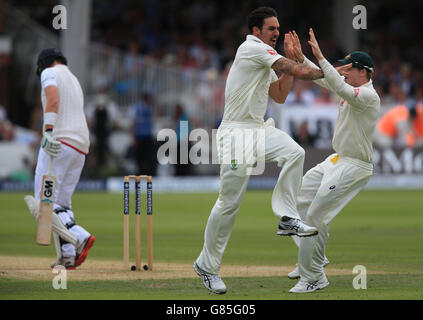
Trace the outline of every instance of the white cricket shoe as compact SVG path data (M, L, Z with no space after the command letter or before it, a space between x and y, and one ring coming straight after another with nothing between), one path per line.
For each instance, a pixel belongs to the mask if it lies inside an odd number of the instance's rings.
M204 286L209 290L214 293L219 294L225 294L227 290L227 289L224 283L221 278L217 275L210 274L200 269L196 263L197 262L194 262L193 267L195 272L201 277L202 277Z
M329 281L327 280L326 276L323 276L320 280L312 282L309 282L301 280L292 288L288 291L291 293L308 293L323 289L329 285Z
M51 268L53 269L58 266L62 266L64 267L68 270L72 270L76 268L75 263L75 256L71 256L67 257L63 256L59 258L55 261L55 262L51 264Z
M289 273L288 274L288 278L291 279L299 279L300 277L298 264L293 271Z
M296 267L293 271L288 274L288 278L293 279L299 279L300 277L298 265L296 265ZM326 267L330 262L325 256L324 260L323 267Z
M283 216L279 221L277 235L285 236L289 236L296 235L300 237L307 237L317 235L319 231L315 227L311 227L307 225L299 219L293 218L287 216Z

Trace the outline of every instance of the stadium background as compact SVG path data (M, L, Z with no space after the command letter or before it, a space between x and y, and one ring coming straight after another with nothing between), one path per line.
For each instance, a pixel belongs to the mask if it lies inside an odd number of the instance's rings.
M269 164L263 176L252 177L226 252L221 274L229 289L227 295L216 297L207 291L192 269L192 263L201 250L205 225L216 197L219 183L216 165L181 167L159 165L153 181L154 235L154 272L131 272L122 266L122 175L137 170L137 162L130 149L133 136L131 129L135 109L131 107L144 93L151 97L153 121L140 124L142 128L152 128L153 141L161 128L176 128L176 119L189 119L190 128L215 129L223 110L222 96L227 68L237 47L245 39L245 15L256 6L266 4L277 8L282 33L294 28L301 37L307 56L312 57L306 42L308 27L313 27L328 59L332 62L357 48L370 51L376 62L375 84L383 103L382 114L400 102L421 98L422 72L421 1L286 1L152 1L86 0L58 1L0 0L0 101L1 107L0 176L0 300L23 299L34 300L38 307L41 299L143 299L149 312L163 312L152 300L161 299L173 304L173 300L269 300L275 303L256 306L279 313L284 300L308 299L327 300L390 300L380 308L374 308L378 313L398 307L392 299L422 300L423 294L422 252L423 218L421 212L423 149L375 149L375 173L366 189L351 201L331 224L330 242L326 252L331 264L325 269L332 286L306 297L288 294L294 282L286 277L297 261L297 249L293 242L275 235L277 220L271 211L271 192L277 172ZM30 216L23 200L24 195L31 193L33 173L41 129L40 85L35 73L36 58L41 48L60 46L69 59L70 66L84 84L93 145L72 203L79 223L88 229L97 239L88 259L79 269L68 272L68 290L56 290L51 286L55 275L49 267L55 256L54 246L42 247L34 243L36 223ZM329 145L337 109L328 93L306 82L296 82L288 103L281 105L269 104L269 116L274 117L278 125L296 138L297 126L302 129L300 144L306 149L306 169L330 152ZM355 3L367 7L367 30L354 30L351 25ZM63 3L67 9L67 31L53 29L53 6ZM352 287L356 265L367 267L367 290L357 290ZM102 104L107 106L109 125L99 129L92 117ZM380 190L380 188L415 188L419 190ZM105 141L104 130L109 133L108 144L102 145L97 141ZM107 301L107 307L91 310L109 312L111 304ZM301 92L301 100L295 99L295 92ZM139 301L131 306L139 310ZM105 113L98 112L97 117L105 117ZM99 192L78 192L83 190L95 190ZM277 49L283 53L280 41ZM6 300L7 308L14 304ZM102 139L95 138L103 131Z
M373 80L382 102L381 115L395 106L412 100L423 102L423 40L418 34L422 21L417 17L423 7L422 1L342 1L328 0L316 2L276 1L247 1L237 2L204 0L196 1L44 1L40 2L5 0L0 2L0 105L0 149L2 154L0 180L2 190L32 189L32 181L42 122L39 79L35 76L35 64L38 53L43 47L60 46L69 60L69 65L83 84L92 144L79 189L119 189L121 175L136 172L150 173L157 177L158 189L198 190L200 185L206 190L217 190L218 165L157 165L157 132L164 128L178 129L179 120L189 120L189 129L202 128L210 132L217 127L223 112L225 79L237 48L244 40L247 33L246 16L255 6L266 5L274 7L279 15L281 37L276 48L283 54L283 33L294 28L303 42L303 50L308 57L313 57L306 42L308 27L314 28L325 56L332 62L357 49L368 51L374 58L376 69ZM329 92L311 83L296 80L285 104L270 102L267 116L273 117L279 127L286 131L306 149L306 170L332 151L330 143L337 112L336 101ZM422 188L423 149L386 149L375 148L375 173L368 187ZM272 188L277 174L276 167L267 164L264 176L251 178L251 187ZM367 8L367 30L352 29L353 8L358 3ZM52 10L57 3L67 7L67 30L54 30L52 23L55 15ZM145 152L138 156L132 147L135 140L145 145ZM173 179L181 176L196 176L196 179Z

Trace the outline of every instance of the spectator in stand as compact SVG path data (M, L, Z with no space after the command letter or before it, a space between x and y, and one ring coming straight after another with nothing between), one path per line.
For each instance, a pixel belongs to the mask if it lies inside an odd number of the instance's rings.
M411 148L423 146L423 105L417 104L412 100L406 105L399 105L390 110L379 120L376 132L375 130L374 143L378 146L383 148L394 147L406 147Z
M411 96L414 92L414 80L412 79L411 70L411 66L409 63L405 63L401 65L400 69L399 74L397 77L397 82L399 86L406 96Z
M308 125L308 121L303 121L300 125L295 133L293 134L293 138L300 146L304 147L309 146L313 146L316 138L316 136L309 133Z
M7 113L5 108L1 103L0 106L0 121L3 121L7 119Z
M129 74L134 74L138 72L142 67L142 59L140 53L140 47L138 42L136 39L132 39L129 43L128 48L128 53L125 58L124 63L124 68L126 73Z
M177 55L177 64L183 68L184 69L191 69L197 67L196 62L194 58L190 56L188 48L185 46L183 45L179 47Z
M202 71L210 69L220 69L219 57L216 51L211 47L206 39L204 39L204 35L199 30L195 36L195 42L189 49L189 55L196 60L196 66Z
M156 157L156 148L155 139L153 133L153 127L154 123L153 119L154 115L154 105L150 94L146 92L141 93L137 102L129 107L128 114L128 119L132 119L133 123L132 129L133 135L133 144L132 149L135 160L137 164L138 174L141 174L155 176L157 164Z
M423 104L423 85L420 85L415 87L414 99L415 99L417 104Z
M6 111L4 107L0 104L0 141L12 141L14 138L14 129L12 123L8 120Z
M336 107L337 105L334 99L333 99L331 91L326 88L322 87L320 87L319 94L316 98L315 101L316 106L332 106Z
M92 135L92 140L96 166L101 167L108 164L109 144L109 137L113 130L119 127L117 120L119 119L119 110L116 104L104 93L99 93L95 98L93 102L88 104L85 110L88 126Z
M391 97L391 102L390 104L394 105L405 104L407 100L407 96L404 92L395 82L391 81L389 89L390 99Z
M190 175L191 171L191 165L188 159L188 163L182 163L181 158L181 148L180 148L182 140L188 140L188 150L190 150L190 143L188 138L191 127L189 118L182 105L178 103L175 107L174 115L173 117L176 128L177 142L177 148L179 156L177 159L177 163L175 167L175 176L185 176Z
M29 129L30 129L36 132L36 133L39 137L41 140L41 135L43 124L43 117L41 97L38 97L37 101L38 101L37 105L34 107L31 113L29 124ZM38 145L37 148L38 150Z
M308 90L305 86L305 81L295 79L294 83L293 88L286 98L285 105L292 106L296 105L300 105L305 107L309 107L314 105L315 99L314 95L311 90Z
M217 70L211 68L205 71L201 79L199 79L198 87L196 90L197 96L196 94L197 105L203 110L215 118L221 114L224 103L224 86L220 85L219 78L219 74ZM213 120L212 118L207 120Z

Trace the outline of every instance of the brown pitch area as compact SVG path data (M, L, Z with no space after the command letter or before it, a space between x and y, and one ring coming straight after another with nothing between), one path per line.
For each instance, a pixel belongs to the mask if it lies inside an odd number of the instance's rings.
M191 264L159 262L155 262L153 266L154 271L131 271L123 266L122 261L118 260L88 260L75 270L67 270L67 274L68 280L82 281L111 280L164 279L187 278L193 278L198 277L194 271ZM51 280L57 275L52 272L50 265L54 259L37 257L13 256L0 256L0 278L6 278L28 280ZM270 276L279 276L284 277L293 270L295 266L255 266L233 265L222 265L220 272L220 277L247 277ZM352 275L352 271L348 269L336 269L328 267L324 268L327 275ZM373 273L368 271L369 274Z

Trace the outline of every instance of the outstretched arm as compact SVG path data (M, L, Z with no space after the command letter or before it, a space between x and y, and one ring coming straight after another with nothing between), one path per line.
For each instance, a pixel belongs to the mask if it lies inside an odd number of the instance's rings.
M354 87L346 83L341 76L345 70L352 67L352 63L339 67L336 69L325 59L320 49L312 29L311 27L309 32L310 36L310 39L309 43L312 48L313 53L318 61L320 66L324 72L325 78L327 82L334 92L353 106L361 109L379 104L381 103L377 93L365 87Z
M322 69L311 68L295 62L282 57L275 62L272 67L275 71L287 74L303 80L313 80L320 79L324 77Z

